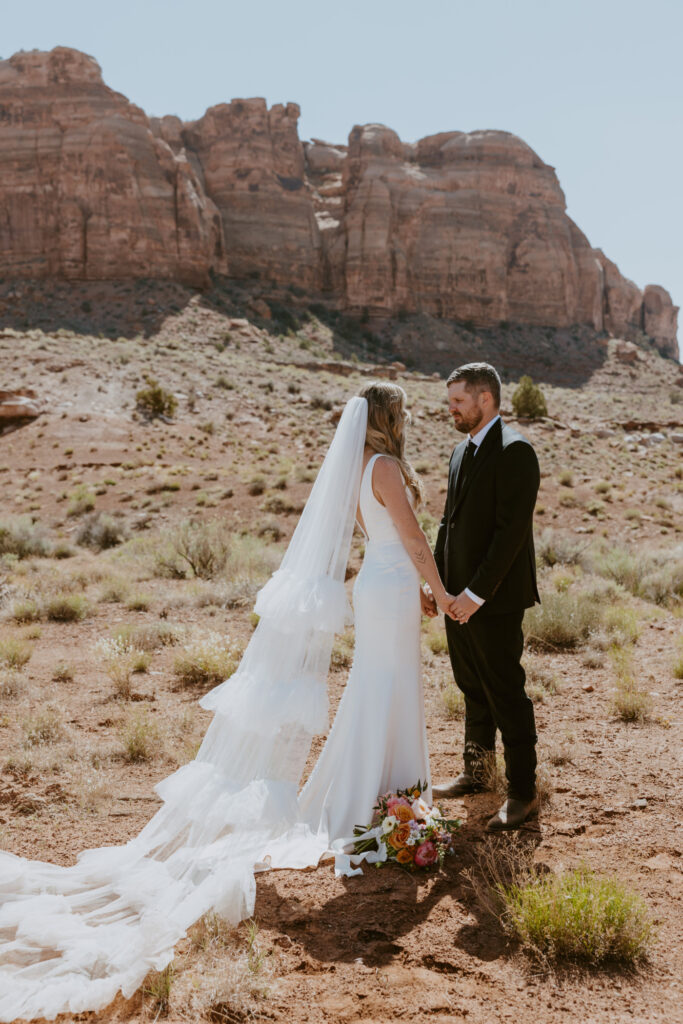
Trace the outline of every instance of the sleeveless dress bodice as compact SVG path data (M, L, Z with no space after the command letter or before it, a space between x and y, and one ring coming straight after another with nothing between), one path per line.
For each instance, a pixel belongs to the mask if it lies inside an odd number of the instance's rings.
M372 476L374 464L381 455L377 452L369 460L362 475L359 496L359 507L365 527L364 533L368 541L373 544L402 543L399 533L386 507L379 502L375 496L372 487ZM406 485L406 490L410 503L414 504L412 490ZM359 521L358 525L363 529Z

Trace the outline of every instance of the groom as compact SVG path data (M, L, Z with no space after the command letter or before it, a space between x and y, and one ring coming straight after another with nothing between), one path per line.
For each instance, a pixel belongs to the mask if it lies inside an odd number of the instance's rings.
M468 436L454 448L450 462L447 498L433 556L447 591L457 595L451 609L456 619L445 618L448 647L455 679L465 698L464 771L456 778L432 789L436 797L460 796L482 790L482 758L494 750L497 729L502 735L507 779L507 800L487 825L488 832L515 829L538 812L535 778L537 740L532 702L525 692L525 673L520 661L523 649L522 621L525 609L540 600L537 590L532 520L540 477L538 461L530 441L500 419L501 383L495 368L481 361L457 367L447 380L449 411L457 430Z

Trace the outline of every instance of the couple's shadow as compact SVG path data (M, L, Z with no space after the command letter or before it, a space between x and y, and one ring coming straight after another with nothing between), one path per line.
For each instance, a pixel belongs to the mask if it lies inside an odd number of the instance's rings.
M481 875L480 853L484 836L483 825L501 802L487 793L477 797L468 797L462 802L444 807L453 817L460 816L463 823L455 837L453 856L447 857L442 870L426 874L413 874L393 864L378 868L365 864L362 875L336 880L330 860L312 871L280 872L277 882L269 872L259 877L254 915L260 925L277 932L310 956L310 960L301 962L300 970L315 970L315 964L361 961L368 966L383 966L408 953L414 962L416 948L424 966L434 969L456 970L449 955L458 949L482 961L495 960L505 953L509 944L498 923L478 901L469 877ZM536 827L516 834L517 840L533 851L543 838ZM432 947L423 925L434 925L437 944ZM509 837L499 837L496 842L507 842ZM339 893L340 881L345 890Z

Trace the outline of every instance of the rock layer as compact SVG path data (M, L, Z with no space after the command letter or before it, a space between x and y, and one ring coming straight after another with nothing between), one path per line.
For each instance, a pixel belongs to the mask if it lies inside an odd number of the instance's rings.
M152 133L146 113L103 84L100 69L93 57L59 46L48 53L23 51L0 63L0 194L4 214L0 219L0 273L18 277L53 276L90 279L151 276L175 278L202 286L207 282L210 267L228 270L222 251L221 219L185 155L175 155L169 145Z
M376 124L353 127L346 146L318 140L302 144L297 131L299 108L294 102L268 108L264 98L240 99L210 107L200 119L187 123L174 116L153 119L104 84L94 58L60 46L48 53L23 51L0 63L0 197L5 213L0 219L0 274L11 277L51 276L92 279L148 276L174 279L203 287L213 273L260 280L264 293L282 286L376 321L405 313L422 313L488 328L504 323L563 328L580 325L628 338L649 335L665 355L677 357L677 308L664 288L649 284L642 293L572 222L555 171L518 137L504 131L445 132L405 144L392 129Z

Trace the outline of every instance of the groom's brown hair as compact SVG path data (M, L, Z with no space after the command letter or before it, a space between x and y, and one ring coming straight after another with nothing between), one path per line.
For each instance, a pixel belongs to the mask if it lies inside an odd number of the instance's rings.
M490 391L497 409L501 405L501 383L499 375L493 366L485 362L472 362L458 367L451 373L447 380L447 386L456 382L463 381L468 392L474 391L478 394L484 391Z

